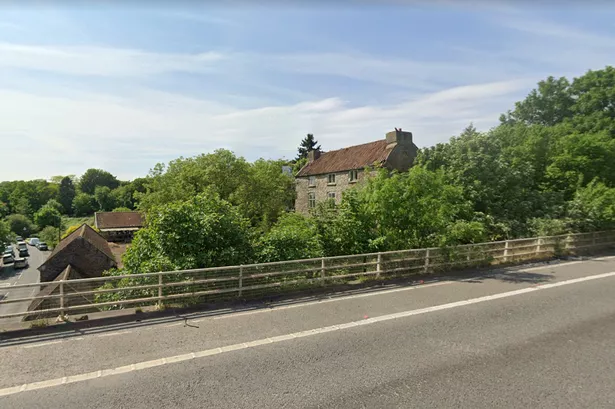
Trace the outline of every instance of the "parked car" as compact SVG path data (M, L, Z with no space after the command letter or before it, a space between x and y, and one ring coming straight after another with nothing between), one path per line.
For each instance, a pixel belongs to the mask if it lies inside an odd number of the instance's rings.
M15 240L17 243L23 241L23 238L21 236L17 236L16 235Z
M28 244L30 244L32 246L36 247L40 241L39 238L33 237L31 239L30 237Z
M27 246L28 245L24 242L22 241L17 244L19 255L21 257L29 256L29 252Z
M19 258L15 258L14 261L14 268L27 268L29 265L28 260L25 258L21 257Z
M14 254L14 250L12 245L9 245L8 247L7 245L3 252L3 254L8 254L12 255Z
M3 262L3 265L11 264L14 262L14 258L13 255L8 254L4 254L2 258Z
M47 243L43 242L39 242L39 244L37 246L38 249L42 251L47 251L48 249Z

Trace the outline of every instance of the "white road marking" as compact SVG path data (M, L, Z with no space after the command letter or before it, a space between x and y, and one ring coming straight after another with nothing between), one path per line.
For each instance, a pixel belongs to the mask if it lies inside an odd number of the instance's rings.
M106 337L131 333L132 331L127 330L125 331L121 331L108 333L98 334L94 335L97 337Z
M62 340L58 340L56 341L52 341L34 344L32 345L24 346L23 348L27 349L34 348L51 345L56 344L63 342Z
M342 324L329 326L246 342L195 352L131 364L111 369L106 369L64 377L24 384L20 386L9 387L0 389L0 396L14 395L21 392L41 389L93 379L127 373L169 364L256 347L263 345L289 341L297 338L313 336L318 334L369 325L380 322L403 318L475 304L524 294L593 280L615 276L615 272L601 274L547 284L450 303L419 309L390 314Z
M12 285L11 283L2 283L1 285L0 283L0 288L3 288L8 287Z

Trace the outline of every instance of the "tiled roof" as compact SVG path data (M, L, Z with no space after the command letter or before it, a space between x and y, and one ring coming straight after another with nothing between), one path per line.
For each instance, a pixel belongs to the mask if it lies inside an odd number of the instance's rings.
M98 233L88 225L84 223L77 229L64 239L60 241L53 251L47 259L44 264L51 260L72 242L80 238L84 239L91 243L96 248L112 260L115 260L113 253L112 253L106 240Z
M124 228L143 227L143 218L140 212L97 212L95 215L95 224L98 229L113 229Z
M341 172L356 169L362 169L369 166L379 166L386 160L391 150L387 148L387 143L384 139L368 143L349 147L333 151L322 153L318 159L306 165L298 172L297 177L306 177L304 176Z
M35 297L39 297L48 296L56 292L61 280L68 280L72 279L89 278L80 274L79 271L70 264L68 264L64 271L57 276L53 281L45 286ZM41 298L32 301L28 308L28 311L34 311L47 299Z

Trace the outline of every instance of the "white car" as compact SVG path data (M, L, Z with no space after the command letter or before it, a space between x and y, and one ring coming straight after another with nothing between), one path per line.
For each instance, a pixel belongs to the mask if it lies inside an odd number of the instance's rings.
M39 244L40 240L40 239L33 237L35 238L30 238L28 244L35 247Z

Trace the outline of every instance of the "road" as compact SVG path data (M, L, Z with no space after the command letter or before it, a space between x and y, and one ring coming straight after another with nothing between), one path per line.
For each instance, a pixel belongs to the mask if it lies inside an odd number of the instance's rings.
M38 283L40 278L38 268L46 259L51 252L45 251L41 252L36 247L28 246L29 254L28 260L29 264L28 268L19 270L9 269L2 270L0 277L0 299L22 298L32 296L39 290L36 288L29 288L11 289L12 286L18 284L25 284ZM30 302L20 302L4 305L0 305L0 314L6 314L26 311ZM8 323L19 322L21 317L0 319L0 328Z
M401 287L392 287L375 292L358 292L316 301L309 300L241 311L224 310L94 328L86 330L0 340L0 368L0 407L13 408L256 408L408 408L416 407L461 408L615 408L615 257L547 266L516 269L465 279L454 279Z

